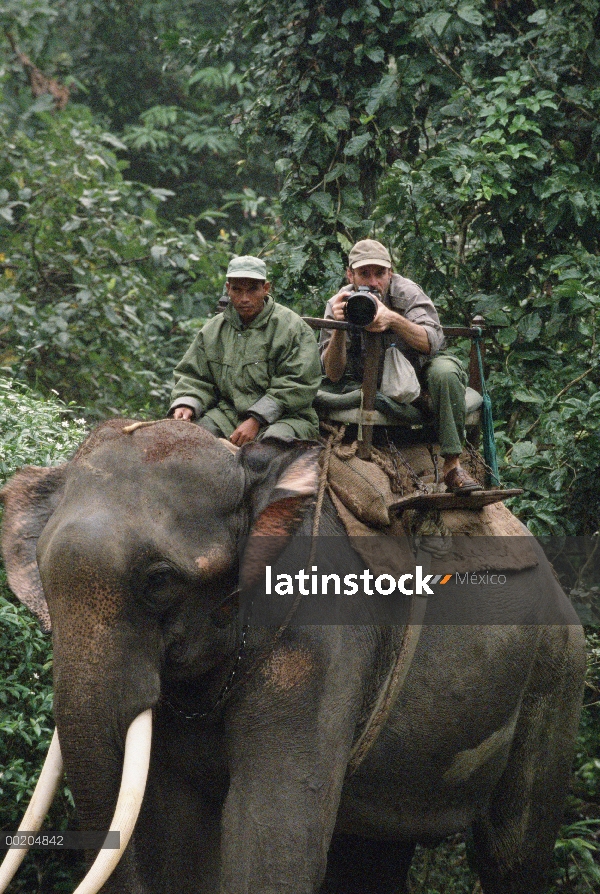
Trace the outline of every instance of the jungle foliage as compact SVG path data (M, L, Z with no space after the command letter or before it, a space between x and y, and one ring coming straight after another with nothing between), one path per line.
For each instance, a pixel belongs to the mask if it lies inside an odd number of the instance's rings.
M89 416L100 417L121 411L160 415L167 405L171 372L190 339L190 322L212 312L223 286L223 273L230 253L252 250L264 232L257 219L265 202L252 188L234 182L240 158L237 141L221 118L224 104L238 79L230 62L191 71L184 59L168 67L168 49L194 18L211 4L110 4L65 2L53 5L21 1L5 3L0 11L0 44L6 58L0 78L0 369L47 392L54 388L65 400L80 403ZM173 85L193 80L204 112L184 90ZM234 225L245 216L254 223L241 237ZM203 34L207 35L218 16L213 9Z
M0 126L3 156L0 162L0 229L2 233L0 304L1 368L49 393L53 389L64 398L86 406L89 415L104 416L125 407L138 413L150 407L156 412L167 399L166 383L189 338L180 322L213 310L218 264L226 264L225 244L210 247L194 233L181 232L158 220L156 211L166 192L125 180L114 152L120 143L91 120L89 110L78 108L59 117L46 110L35 113L40 125L29 132Z
M600 0L289 0L140 0L5 0L0 5L0 369L8 377L0 389L2 476L23 462L51 463L70 451L87 421L118 413L161 416L167 406L170 372L202 319L213 311L231 253L258 252L268 259L277 297L302 312L318 314L343 277L347 250L356 239L372 234L390 245L398 269L429 291L446 324L466 323L478 312L486 318L488 385L493 401L503 483L526 489L511 506L536 534L593 535L599 528L600 409L597 331L600 271ZM2 807L29 789L49 732L49 660L47 643L2 586L0 613L0 752ZM599 721L598 636L589 631L590 674L566 829L557 847L556 891L581 892L598 887ZM413 875L432 892L472 892L464 845L439 857L421 853ZM63 876L30 860L20 891L62 890ZM53 822L65 822L70 810L65 794ZM17 821L16 814L0 814L5 829ZM34 396L20 385L27 382L45 397Z
M4 568L0 563L0 829L17 830L48 749L54 726L52 715L52 654L50 638L42 633L36 618L20 605L8 588ZM22 465L54 465L68 458L78 447L87 431L86 421L76 416L77 408L67 406L56 398L43 399L25 387L0 377L0 487ZM74 873L81 867L82 853L74 851L59 853L35 851L26 861L13 885L14 890L27 894L51 892L72 892ZM67 787L62 786L49 813L46 827L58 831L74 825L73 800Z
M228 110L244 91L244 54L213 54L200 61L192 44L200 45L220 34L236 2L228 0L143 0L134 4L116 0L65 0L55 3L32 0L7 0L0 9L0 40L27 53L44 75L56 79L70 90L70 102L85 103L99 123L126 143L130 179L174 192L161 215L170 222L191 218L202 223L203 233L215 236L223 224L239 228L247 218L256 222L256 210L264 205L264 196L256 190L273 189L273 176L261 155L246 157L229 125ZM14 53L7 57L7 95L12 113L28 109L27 92L21 89L28 72Z

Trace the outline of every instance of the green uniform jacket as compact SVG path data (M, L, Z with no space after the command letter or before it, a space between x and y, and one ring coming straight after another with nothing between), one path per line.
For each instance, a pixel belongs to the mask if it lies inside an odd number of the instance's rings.
M231 304L204 325L175 370L176 383L172 393L171 412L176 406L186 405L194 410L196 417L205 415L214 421L228 438L245 417L255 416L263 425L281 421L291 426L297 438L312 439L318 437L318 418L311 405L321 382L321 368L316 338L308 325L293 311L268 299L259 315L246 327Z

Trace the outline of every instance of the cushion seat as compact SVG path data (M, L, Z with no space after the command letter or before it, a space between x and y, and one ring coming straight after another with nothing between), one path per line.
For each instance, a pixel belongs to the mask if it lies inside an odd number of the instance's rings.
M399 404L377 391L375 402L375 410L370 413L368 420L363 417L362 423L386 426L400 426L412 428L421 428L431 423L431 418L422 410L412 404ZM314 406L320 419L347 424L360 422L361 389L356 389L342 393L323 390L318 391L314 402ZM479 420L479 411L483 400L481 394L467 386L465 396L467 413L466 426L478 425Z

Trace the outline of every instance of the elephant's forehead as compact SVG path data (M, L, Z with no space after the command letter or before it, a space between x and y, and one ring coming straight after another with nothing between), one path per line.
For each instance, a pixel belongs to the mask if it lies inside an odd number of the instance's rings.
M224 474L219 470L200 468L193 464L178 461L162 463L151 468L124 461L109 469L104 463L95 463L95 457L91 456L69 471L62 502L51 521L53 527L72 523L87 529L97 528L96 538L103 533L113 539L121 534L130 545L132 539L165 544L169 541L192 544L213 542L219 538L219 532L236 529L243 489L235 476Z
M144 464L155 464L175 459L192 462L202 459L212 465L230 465L234 461L231 453L222 443L206 430L189 423L164 420L128 432L123 420L109 420L93 431L79 449L73 460L74 464L95 462L99 463L108 461L109 468L119 457L136 457L138 461Z
M139 499L146 503L156 501L165 504L178 500L213 498L223 510L238 503L244 485L243 472L233 455L212 435L188 423L173 424L159 423L147 429L141 429L130 435L122 434L122 422L116 433L113 424L107 423L90 436L75 456L69 468L68 481L72 494L80 484L82 491L108 499L116 494L126 500Z
M42 544L46 545L57 538L75 540L88 550L109 546L112 559L119 554L126 566L131 551L173 555L192 573L209 574L213 569L226 566L222 553L230 552L232 539L238 526L240 506L244 491L243 471L230 452L209 435L208 439L192 437L193 451L186 439L164 440L144 435L142 429L132 435L100 438L90 449L80 450L68 468L62 500L46 528ZM218 546L221 552L218 556L213 553ZM162 426L158 425L147 431L155 431Z

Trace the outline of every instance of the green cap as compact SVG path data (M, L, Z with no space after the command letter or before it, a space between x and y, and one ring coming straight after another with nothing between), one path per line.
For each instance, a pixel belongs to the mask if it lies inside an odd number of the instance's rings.
M348 262L351 269L355 269L363 266L372 265L376 265L388 268L392 268L392 263L390 255L388 251L383 244L375 240L370 239L366 239L358 242L354 245L349 254Z
M258 257L250 256L240 256L232 258L229 263L227 271L227 280L234 278L245 278L263 280L267 280L267 274L265 262Z

